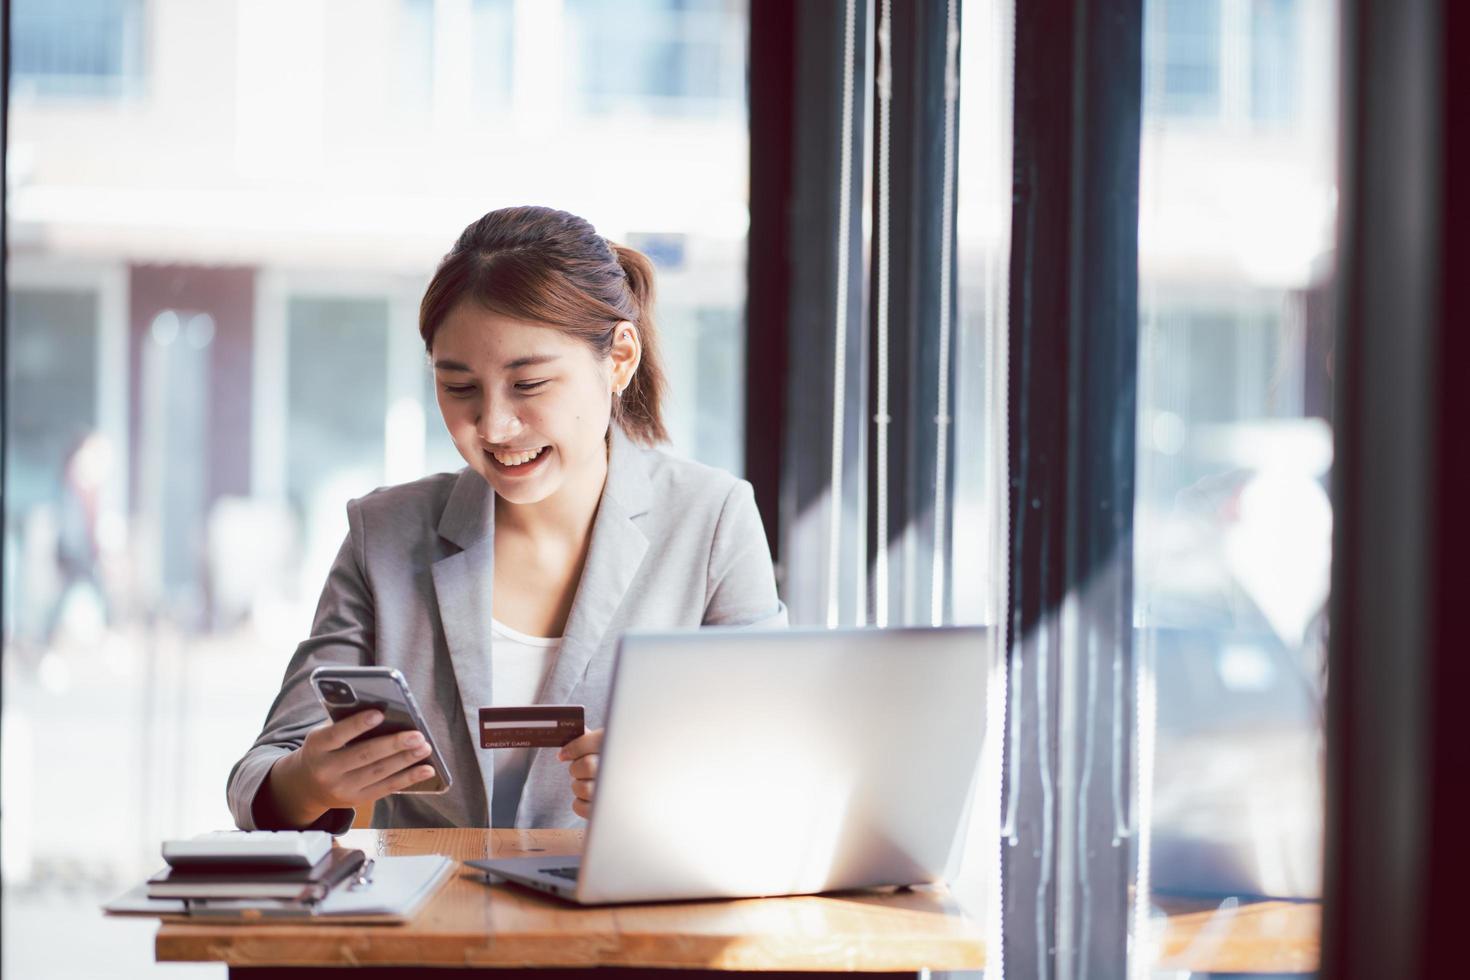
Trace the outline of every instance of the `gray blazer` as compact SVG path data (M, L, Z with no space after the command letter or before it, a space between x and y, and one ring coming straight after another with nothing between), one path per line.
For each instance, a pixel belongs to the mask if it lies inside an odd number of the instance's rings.
M309 686L309 673L320 665L390 665L404 673L453 775L453 787L443 795L394 795L376 801L374 827L488 827L494 783L493 753L478 748L478 708L491 705L491 634L494 492L482 476L468 468L372 492L348 503L349 532L328 576L309 637L297 647L259 737L230 773L226 794L238 827L255 829L252 802L274 762L302 744L306 733L326 717ZM622 632L715 624L778 627L786 623L786 609L778 599L769 551L751 485L722 471L636 445L614 424L606 483L591 533L590 546L556 661L535 701L584 704L588 728L604 726L616 643ZM553 751L535 752L517 810L516 827L579 827L585 822L573 812L569 777ZM340 808L324 815L315 826L341 834L350 827L355 811Z

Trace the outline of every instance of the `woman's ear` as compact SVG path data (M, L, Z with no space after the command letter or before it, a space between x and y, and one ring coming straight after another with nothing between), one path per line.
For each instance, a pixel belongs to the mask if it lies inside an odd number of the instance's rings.
M619 395L631 383L641 360L641 342L636 326L629 321L621 321L616 326L614 339L610 353L612 364L612 392Z

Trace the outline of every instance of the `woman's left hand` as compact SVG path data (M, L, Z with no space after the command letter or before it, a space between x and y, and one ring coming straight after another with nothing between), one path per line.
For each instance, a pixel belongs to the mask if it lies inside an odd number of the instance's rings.
M572 782L573 802L572 808L578 816L589 819L605 729L591 729L562 747L558 755L558 761L570 762L569 773Z

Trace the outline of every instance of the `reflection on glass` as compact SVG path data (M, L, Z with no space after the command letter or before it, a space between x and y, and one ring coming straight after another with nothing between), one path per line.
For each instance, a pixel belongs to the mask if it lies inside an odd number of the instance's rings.
M1140 235L1140 306L1135 615L1139 627L1141 804L1139 912L1131 971L1135 977L1223 969L1218 951L1244 914L1278 915L1282 941L1268 969L1283 972L1315 969L1285 937L1316 936L1315 906L1260 906L1261 901L1320 897L1323 813L1321 751L1327 598L1332 510L1326 487L1332 459L1330 291L1335 208L1334 104L1336 11L1326 0L1147 0Z
M71 974L148 976L151 923L101 922L95 908L133 877L156 870L159 839L230 825L220 786L278 690L286 660L309 627L326 568L345 534L345 502L381 485L463 465L443 429L415 317L430 272L469 220L500 206L541 202L585 215L605 236L645 248L659 268L659 320L671 390L667 419L677 452L740 472L747 166L744 2L593 4L579 0L248 0L19 0L13 4L8 207L10 243L5 511L5 677L0 769L5 803L3 976L53 977L60 942L77 951Z

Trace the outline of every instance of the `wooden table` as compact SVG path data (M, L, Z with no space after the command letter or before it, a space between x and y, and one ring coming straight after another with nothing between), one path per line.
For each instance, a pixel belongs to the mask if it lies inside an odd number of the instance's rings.
M856 972L912 976L920 970L980 970L985 962L982 925L963 914L947 891L939 888L758 899L582 908L516 885L487 885L481 873L462 866L412 923L400 926L236 925L165 922L155 938L159 961L224 961L233 978L299 975L299 967L361 966L354 980L407 975L407 967L437 966L436 976L459 970L535 968L538 979L552 980L560 971L661 968L673 971ZM1207 973L1292 973L1317 969L1320 908L1314 903L1263 902L1236 906L1155 898L1169 918L1152 923L1151 945L1156 968ZM577 854L582 846L582 832L558 830L353 830L342 840L373 855L436 853L461 860L494 856Z
M1169 912L1167 921L1154 924L1155 969L1189 971L1196 973L1257 973L1278 974L1313 973L1319 968L1321 911L1317 902L1265 901L1241 904L1184 900L1155 896L1153 903Z
M233 977L268 977L282 967L336 967L355 965L479 968L613 967L737 971L858 971L912 976L921 969L978 970L984 963L982 925L965 916L945 888L934 887L794 897L582 908L516 885L486 885L483 874L463 866L411 923L402 926L230 925L165 922L156 936L155 951L159 961L224 961ZM374 855L438 853L461 860L496 856L577 854L583 842L580 830L352 830L342 841ZM369 970L369 975L398 976L398 970Z

